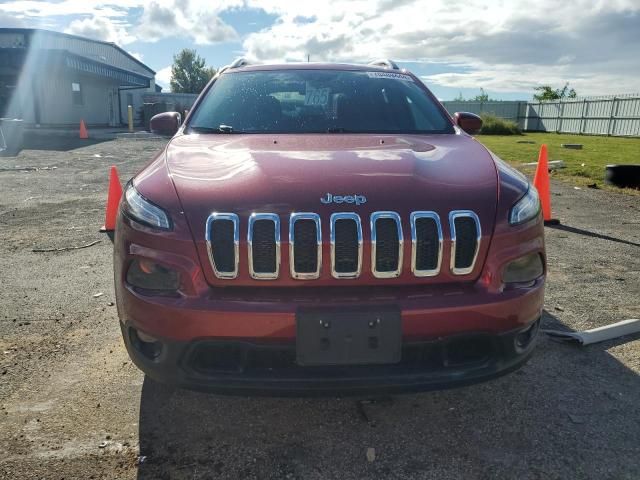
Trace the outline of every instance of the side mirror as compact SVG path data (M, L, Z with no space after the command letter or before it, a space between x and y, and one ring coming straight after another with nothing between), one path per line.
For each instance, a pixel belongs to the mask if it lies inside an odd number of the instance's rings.
M475 135L481 130L482 126L482 120L479 116L472 113L466 112L456 112L454 115L454 119L457 126L467 133L471 135Z
M152 133L167 136L173 136L177 131L181 124L181 115L177 112L163 112L152 117L150 121L150 129Z

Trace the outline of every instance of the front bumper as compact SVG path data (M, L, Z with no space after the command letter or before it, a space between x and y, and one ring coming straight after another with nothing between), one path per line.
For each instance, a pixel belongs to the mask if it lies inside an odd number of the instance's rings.
M119 214L115 240L114 269L117 306L126 345L131 357L138 367L154 379L175 385L224 393L258 395L356 394L440 389L484 381L516 369L528 359L535 342L531 340L526 349L516 349L514 342L518 334L534 325L541 316L544 298L544 275L530 285L508 288L501 284L501 270L508 262L530 252L544 252L541 221L531 225L494 232L489 255L481 274L475 281L448 283L435 278L421 283L396 285L391 281L372 286L353 280L322 287L301 283L297 288L256 283L255 287L239 286L212 287L205 278L186 229L160 234L131 225ZM391 305L400 312L403 347L401 363L392 365L337 367L300 367L295 364L296 322L298 312L304 308L375 308ZM156 295L137 290L126 282L126 269L135 258L156 261L180 272L182 286L175 296ZM157 359L146 355L132 341L131 330L159 340L163 349ZM466 359L464 351L479 353Z
M157 343L142 342L131 325L121 323L123 337L130 357L141 370L155 380L175 386L224 394L288 396L373 394L411 392L450 388L481 382L512 372L528 360L535 346L539 324L539 319L526 327L499 334L477 333L450 336L429 341L403 342L402 359L398 364L386 365L303 367L295 363L295 344L288 342L271 343L213 339L201 339L190 341L176 341L157 339Z

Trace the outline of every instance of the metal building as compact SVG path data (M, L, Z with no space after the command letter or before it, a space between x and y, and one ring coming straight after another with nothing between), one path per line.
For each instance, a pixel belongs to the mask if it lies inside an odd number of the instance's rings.
M77 126L82 118L90 126L119 126L127 122L127 102L134 96L127 93L156 92L154 71L115 44L62 33L38 29L0 28L0 117L21 118L26 125L56 126Z

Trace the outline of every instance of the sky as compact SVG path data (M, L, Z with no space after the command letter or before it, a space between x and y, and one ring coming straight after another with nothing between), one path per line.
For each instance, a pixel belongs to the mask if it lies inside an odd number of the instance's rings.
M460 96L472 98L483 88L493 99L526 100L531 98L535 87L547 84L557 88L568 82L580 95L598 95L640 93L640 0L479 0L332 0L328 1L286 0L0 0L0 27L44 28L114 42L155 70L157 83L168 88L172 56L183 48L195 48L211 67L221 67L241 55L255 62L308 61L331 61L362 63L381 58L390 58L419 76L439 99L448 100Z

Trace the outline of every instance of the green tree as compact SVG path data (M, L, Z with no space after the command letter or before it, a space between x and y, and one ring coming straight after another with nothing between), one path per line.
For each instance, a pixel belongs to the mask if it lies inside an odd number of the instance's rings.
M565 83L564 87L561 89L553 89L551 86L547 85L536 87L535 86L534 90L539 93L533 95L533 98L538 101L555 100L567 98L577 98L577 93L573 88L569 88L569 84Z
M485 102L490 101L489 95L487 94L483 88L480 88L480 94L475 96L473 100L476 101Z
M171 76L170 83L171 91L175 93L200 93L216 72L216 68L207 67L204 59L198 55L196 51L191 49L184 49L173 57L173 64L171 68Z
M480 88L480 94L475 96L475 97L467 99L465 99L461 92L462 91L459 91L458 96L454 98L454 101L474 101L485 102L492 101L489 96L483 88Z

